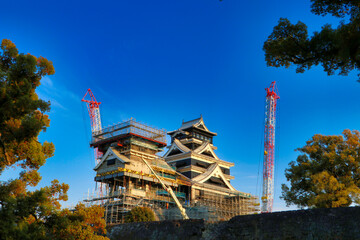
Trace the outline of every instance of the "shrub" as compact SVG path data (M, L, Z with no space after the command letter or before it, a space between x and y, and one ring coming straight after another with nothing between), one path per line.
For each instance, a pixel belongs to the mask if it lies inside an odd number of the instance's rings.
M129 223L132 222L142 222L151 221L155 221L155 215L152 209L151 209L147 207L135 207L128 213L125 219L125 222Z

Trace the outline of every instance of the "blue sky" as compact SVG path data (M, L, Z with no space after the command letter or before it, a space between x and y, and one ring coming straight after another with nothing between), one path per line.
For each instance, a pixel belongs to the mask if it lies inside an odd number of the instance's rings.
M343 129L359 129L360 104L358 100L360 88L355 72L347 77L332 76L328 77L319 66L303 74L296 74L294 68L282 69L267 67L262 49L263 43L281 17L288 17L293 23L300 20L309 25L309 33L319 29L325 23L338 24L335 18L314 16L310 11L310 1L261 0L253 1L208 0L190 1L133 1L7 1L2 3L2 12L0 16L0 38L11 39L21 52L45 57L53 62L57 74L44 79L38 91L39 96L52 102L52 108L50 114L51 126L39 139L54 142L56 149L55 156L47 161L41 172L43 179L40 186L48 185L55 178L70 185L68 205L76 204L94 186L93 153L89 146L90 126L86 108L80 101L89 87L101 103L102 126L108 126L132 117L138 120L170 131L178 128L183 120L191 120L202 115L209 130L219 133L213 142L218 148L217 153L222 159L236 163L231 172L236 178L231 182L238 190L260 195L262 149L265 89L273 81L277 81L280 97L276 161L274 210L286 210L285 204L279 197L281 192L280 185L285 182L284 171L290 161L295 160L298 153L293 150L301 146L316 133L336 135L341 133ZM4 179L15 176L14 170L10 169L0 178Z

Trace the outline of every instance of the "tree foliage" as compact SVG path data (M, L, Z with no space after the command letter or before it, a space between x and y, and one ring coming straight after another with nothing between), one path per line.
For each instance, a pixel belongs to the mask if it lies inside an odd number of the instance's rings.
M274 27L273 31L264 44L265 58L268 66L279 67L283 66L287 68L293 64L297 67L295 71L301 73L309 69L313 66L321 65L329 76L337 73L340 75L346 75L353 70L359 70L360 66L360 4L358 0L311 0L312 4L311 9L314 14L324 16L328 14L341 19L339 26L334 28L329 24L324 25L320 32L315 32L312 36L308 36L307 27L304 23L300 22L293 24L287 19L283 18L280 19L278 25Z
M48 233L48 239L60 240L65 239L88 240L102 240L109 239L101 235L106 234L105 225L105 220L103 219L104 213L104 209L97 205L89 207L85 207L83 204L79 204L75 207L75 211L71 211L67 209L65 209L57 213L50 216L47 222L48 225L52 227Z
M298 156L296 161L291 162L285 172L285 176L290 183L290 188L284 184L282 186L282 197L288 205L292 204L302 208L307 207L325 208L338 207L343 207L360 203L360 131L343 130L343 135L335 136L327 136L319 134L314 135L311 140L307 141L305 146L296 150L302 153Z
M52 62L42 57L36 57L30 54L22 54L10 40L5 39L1 41L0 52L0 174L6 169L17 166L22 170L18 178L8 180L0 183L0 239L104 239L99 234L105 234L105 222L101 219L104 210L100 207L86 208L82 205L78 205L76 211L60 210L60 201L68 198L67 193L69 186L56 180L52 181L51 185L34 191L28 191L29 186L35 187L41 179L38 169L45 164L47 158L52 157L55 149L53 144L48 142L40 143L37 136L49 126L50 121L46 112L50 110L50 103L39 99L35 91L40 84L42 77L55 73Z
M128 213L125 219L125 222L129 223L132 222L140 222L155 221L155 215L152 209L151 209L147 207L135 207Z

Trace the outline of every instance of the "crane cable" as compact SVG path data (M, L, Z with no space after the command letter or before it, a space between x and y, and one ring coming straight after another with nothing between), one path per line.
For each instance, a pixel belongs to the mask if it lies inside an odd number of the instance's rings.
M86 144L88 144L90 139L88 132L87 121L87 114L86 116L87 109L84 104L81 104L82 109L82 113L83 123L85 134L86 140ZM88 159L92 159L92 153L91 148L88 147ZM97 183L95 180L95 186L93 192L94 193L96 191L97 187ZM90 168L92 169L93 167L91 164ZM90 199L90 196L89 197Z
M260 186L258 189L260 176L260 168L262 167L261 163L263 163L264 145L264 138L265 130L264 132L265 120L265 111L264 114L262 118L263 119L261 127L261 136L259 152L258 170L257 177L256 190L256 194L254 195L260 196L262 193L262 181L261 179ZM265 103L266 98L267 97L264 97L262 102ZM262 108L265 110L265 104L264 104ZM260 198L261 200L261 197Z

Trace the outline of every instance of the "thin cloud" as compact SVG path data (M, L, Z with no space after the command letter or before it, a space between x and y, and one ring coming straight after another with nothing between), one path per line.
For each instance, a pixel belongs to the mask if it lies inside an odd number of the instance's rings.
M69 110L66 107L61 104L55 99L51 97L50 97L45 93L40 90L38 90L36 91L39 98L40 99L44 100L45 101L50 101L51 105L51 107L59 108L63 110Z
M52 88L53 87L53 83L51 79L47 76L45 78L44 76L41 80L41 83L43 86Z
M41 80L41 84L37 89L36 91L39 97L40 98L51 102L51 106L56 109L67 110L65 111L70 110L65 105L69 105L68 101L74 102L74 101L78 102L79 101L79 97L77 96L72 92L68 90L64 87L60 85L56 82L54 83L50 78L46 76Z

